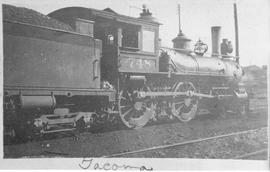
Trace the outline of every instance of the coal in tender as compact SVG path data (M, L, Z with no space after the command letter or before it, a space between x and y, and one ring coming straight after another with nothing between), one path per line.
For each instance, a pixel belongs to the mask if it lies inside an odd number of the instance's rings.
M3 10L3 19L6 20L11 21L24 23L34 25L48 27L52 28L57 29L68 31L74 31L71 26L68 25L59 21L48 16L38 12L31 9L26 8L22 7L16 7L11 5L3 4L2 8Z

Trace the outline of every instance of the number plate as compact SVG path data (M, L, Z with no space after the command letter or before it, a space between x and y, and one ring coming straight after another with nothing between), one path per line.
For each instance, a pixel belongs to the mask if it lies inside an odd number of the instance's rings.
M156 68L155 61L156 60L148 59L130 58L121 58L120 61L120 71L125 71L142 72L154 72Z

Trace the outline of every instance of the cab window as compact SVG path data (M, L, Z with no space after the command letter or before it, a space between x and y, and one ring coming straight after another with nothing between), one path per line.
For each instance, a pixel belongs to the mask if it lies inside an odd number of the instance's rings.
M153 31L143 29L142 32L142 51L146 52L150 52L154 53L155 51L155 32Z
M122 31L122 46L125 47L138 48L138 28L130 26L128 27L124 27Z

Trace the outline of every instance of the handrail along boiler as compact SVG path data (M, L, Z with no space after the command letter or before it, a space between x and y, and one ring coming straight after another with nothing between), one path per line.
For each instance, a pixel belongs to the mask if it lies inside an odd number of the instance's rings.
M143 11L138 18L121 15L108 8L100 10L78 7L70 7L57 10L47 15L72 27L75 31L68 31L30 24L16 21L4 20L3 24L4 34L4 102L5 132L18 137L26 135L30 137L34 133L42 134L77 129L81 131L94 126L103 124L107 121L114 123L121 122L129 128L140 128L151 122L162 119L178 119L183 122L189 121L195 117L199 108L205 107L211 111L221 113L230 107L242 112L246 105L246 93L239 83L243 74L241 66L234 60L230 58L221 58L219 54L211 57L195 53L189 49L188 45L190 41L181 31L174 40L174 48L160 47L159 34L159 28L160 24L144 5ZM219 27L212 27L213 39L217 39L216 44L220 43L218 36Z

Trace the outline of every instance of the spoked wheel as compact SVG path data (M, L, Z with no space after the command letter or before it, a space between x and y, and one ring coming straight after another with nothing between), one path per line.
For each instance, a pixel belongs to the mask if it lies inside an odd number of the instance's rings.
M198 102L198 101L195 96L194 98L192 95L182 95L178 96L175 96L173 100L172 107L172 114L177 117L180 121L185 122L187 122L194 118L197 112ZM196 90L194 86L191 82L179 82L181 83L177 84L174 90L176 92L185 92L189 91L191 92L195 92Z
M148 121L154 117L155 112L153 108L153 104L151 104L150 100L152 99L148 98L139 98L136 92L133 91L132 93L126 90L122 90L119 94L118 105L119 114L122 121L128 128L137 129L142 127L146 125Z

